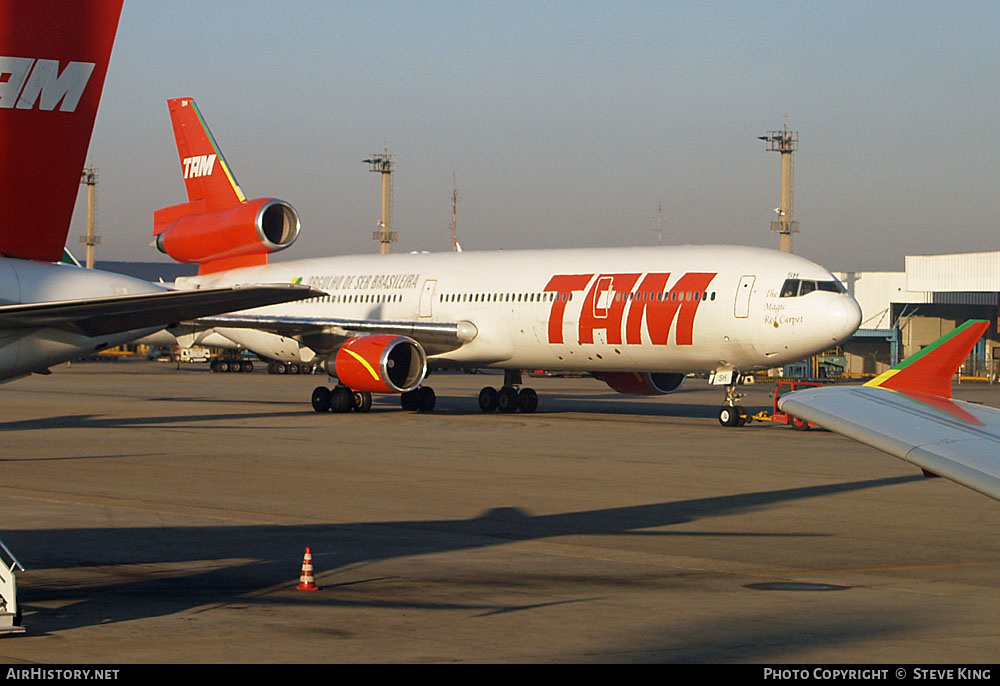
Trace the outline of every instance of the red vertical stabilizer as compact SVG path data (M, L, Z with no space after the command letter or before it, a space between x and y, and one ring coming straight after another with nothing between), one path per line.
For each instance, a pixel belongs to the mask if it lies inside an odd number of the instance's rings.
M56 263L62 256L122 8L123 0L0 0L0 201L0 255Z

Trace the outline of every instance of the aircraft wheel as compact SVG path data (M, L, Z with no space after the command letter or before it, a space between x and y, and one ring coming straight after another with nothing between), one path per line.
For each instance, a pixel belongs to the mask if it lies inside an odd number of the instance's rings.
M808 422L800 418L793 416L791 419L792 427L796 430L803 431L807 431L811 429Z
M497 409L498 403L498 393L496 389L492 387L484 387L480 392L478 397L479 407L484 412L493 412Z
M371 409L373 400L371 392L355 391L353 393L353 409L357 412L369 412Z
M312 408L318 413L328 412L331 408L331 394L330 390L322 386L320 386L315 388L312 394Z
M230 366L228 360L219 360L217 367L218 371L225 373L229 371Z
M275 368L274 369L276 374L282 375L287 373L287 366L283 363L280 362L275 364Z
M522 388L518 394L517 399L517 405L520 412L525 413L534 413L538 405L538 397L536 392L530 388Z
M433 410L436 403L436 396L432 388L425 386L423 386L415 391L418 395L417 396L418 410L422 412L430 412Z
M300 369L298 365L293 363L288 365L287 364L288 372L291 374L298 374L300 373Z
M498 392L498 408L501 413L509 413L516 412L518 408L517 399L518 393L516 389L510 386L505 386Z
M354 399L353 392L348 388L344 386L337 386L331 392L331 408L334 413L342 413L350 411L353 407Z
M242 371L242 363L239 361L234 361L230 363L230 367L229 371L238 373Z
M402 409L406 411L414 411L419 409L419 405L417 391L412 391L401 393L400 400Z
M740 406L736 406L735 408L737 415L737 426L743 426L749 423L753 420L744 407Z
M739 415L735 407L729 406L721 406L719 413L719 421L721 425L729 427L736 426L738 422Z
M252 372L254 367L252 361L244 361L242 364L242 372Z

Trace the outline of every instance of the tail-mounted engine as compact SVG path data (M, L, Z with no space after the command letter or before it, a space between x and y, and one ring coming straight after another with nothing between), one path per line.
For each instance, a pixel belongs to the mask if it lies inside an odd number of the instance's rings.
M229 208L206 212L199 211L199 203L193 202L161 209L154 212L154 232L156 248L179 262L200 264L200 274L267 263L267 254L288 248L296 239L300 229L299 216L291 205L283 201L270 198L262 198L244 202Z
M684 382L685 374L679 373L649 373L617 372L615 373L603 373L599 377L613 389L620 393L635 395L659 395L671 393L677 391Z
M339 348L336 354L326 361L326 371L332 376L336 376L340 383L354 390L381 393L403 393L416 389L424 379L427 369L425 352L417 342L408 337L377 334L350 339Z

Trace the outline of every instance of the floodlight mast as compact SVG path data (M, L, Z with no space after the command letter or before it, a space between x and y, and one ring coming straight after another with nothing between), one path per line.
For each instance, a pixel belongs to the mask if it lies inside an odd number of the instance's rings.
M779 152L781 156L780 201L779 207L775 209L780 219L770 222L771 232L779 234L779 245L781 252L792 253L792 234L799 232L799 222L792 219L792 203L793 173L792 154L798 147L798 131L788 131L787 122L781 131L769 131L766 136L757 137L767 143L767 150Z
M378 224L379 230L374 232L372 237L373 241L379 244L379 254L390 254L392 243L397 241L399 235L391 230L391 175L394 168L393 156L388 153L386 148L385 153L372 155L370 159L363 160L370 165L370 171L382 174L382 184L381 217Z

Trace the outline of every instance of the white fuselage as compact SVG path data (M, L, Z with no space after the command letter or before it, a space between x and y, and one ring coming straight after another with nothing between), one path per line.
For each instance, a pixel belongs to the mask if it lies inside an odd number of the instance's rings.
M0 258L0 304L5 305L52 302L156 292L166 289L154 284L123 275L59 264L44 263L18 259ZM156 329L146 329L93 337L44 326L28 328L9 328L0 330L0 383L34 372L44 372L49 366L77 358L110 347L119 345Z
M742 371L783 365L830 348L850 336L861 322L858 304L843 291L817 290L798 296L782 297L782 287L790 280L836 284L831 272L801 257L764 249L730 246L657 247L477 252L349 256L300 260L179 279L178 288L260 283L300 282L327 292L326 296L254 310L254 314L336 320L374 320L409 322L473 323L475 337L460 348L436 356L460 364L509 368L542 368L556 370L678 372L736 369ZM246 346L260 354L278 358L264 341L248 335Z

